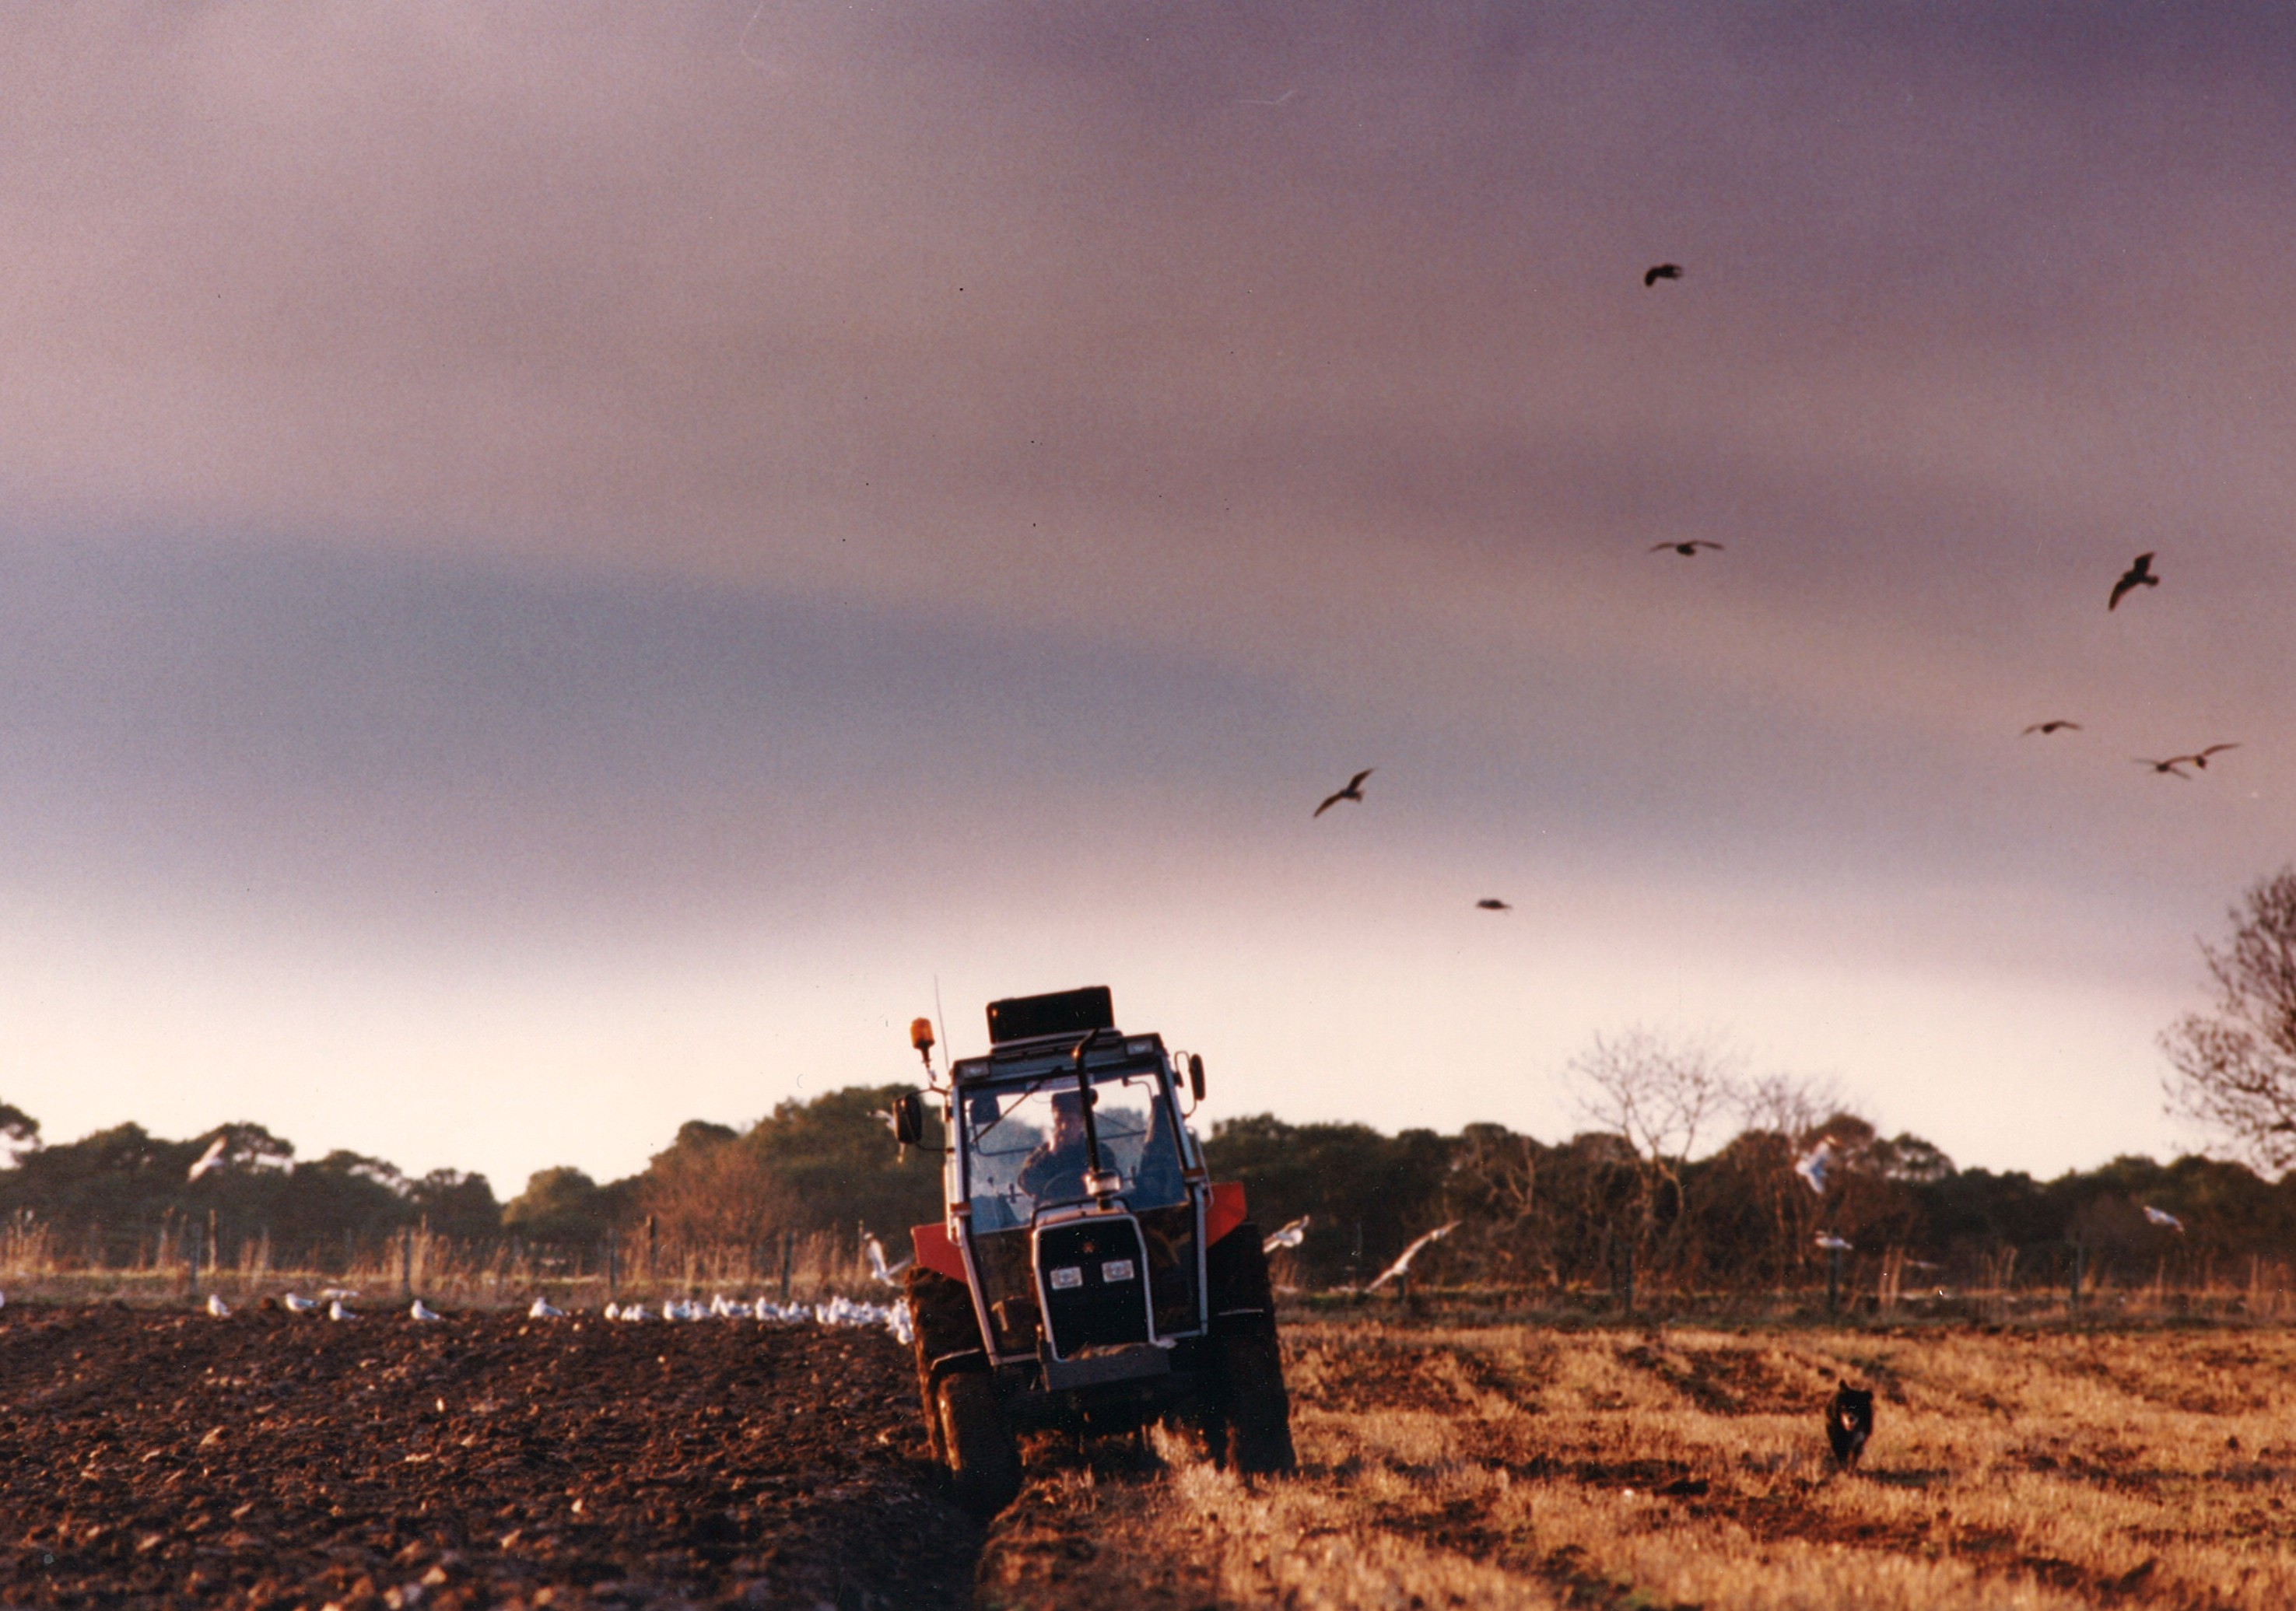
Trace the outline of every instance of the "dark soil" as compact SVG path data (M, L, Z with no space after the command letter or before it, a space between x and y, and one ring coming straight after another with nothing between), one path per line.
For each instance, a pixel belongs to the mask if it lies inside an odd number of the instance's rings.
M341 1322L249 1311L226 1319L112 1309L8 1310L0 1321L0 1606L458 1607L726 1604L851 1609L964 1605L983 1534L947 1497L923 1449L908 1354L882 1333L726 1321L634 1325L476 1315L422 1326L394 1313Z

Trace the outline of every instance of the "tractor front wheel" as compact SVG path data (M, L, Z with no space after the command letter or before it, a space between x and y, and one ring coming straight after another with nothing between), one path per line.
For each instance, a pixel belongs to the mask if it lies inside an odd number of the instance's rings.
M1241 1475L1289 1474L1296 1470L1296 1457L1290 1430L1288 1394L1283 1381L1279 1342L1272 1327L1241 1329L1215 1338L1227 1438L1227 1464Z
M1018 1495L1022 1481L1022 1468L1015 1437L998 1404L990 1377L980 1372L961 1372L944 1377L936 1391L941 1424L941 1443L959 1503L983 1517L1001 1510Z

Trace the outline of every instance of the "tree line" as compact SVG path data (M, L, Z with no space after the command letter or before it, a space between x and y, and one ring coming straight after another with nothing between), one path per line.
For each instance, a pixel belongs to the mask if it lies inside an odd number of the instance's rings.
M1304 1217L1308 1226L1279 1273L1306 1289L1363 1286L1423 1232L1456 1221L1456 1229L1414 1265L1419 1280L1542 1289L1788 1290L1824 1281L1828 1256L1820 1233L1848 1242L1860 1260L1891 1251L1956 1275L2014 1249L2018 1272L2046 1279L2081 1248L2091 1272L2150 1277L2164 1257L2184 1269L2296 1254L2296 1173L2270 1182L2242 1164L2189 1156L2165 1165L2135 1156L2052 1180L1959 1166L1915 1135L1885 1136L1856 1115L1831 1111L1789 1128L1746 1124L1702 1156L1671 1155L1626 1129L1590 1130L1553 1143L1492 1124L1389 1134L1357 1123L1293 1124L1267 1113L1218 1122L1204 1140L1214 1177L1242 1182L1263 1231ZM897 1147L881 1116L904 1085L852 1087L780 1107L746 1130L694 1120L638 1174L601 1184L572 1167L537 1171L519 1197L498 1204L485 1177L444 1170L409 1178L385 1161L340 1150L306 1163L260 1125L237 1124L185 1141L164 1141L126 1124L64 1145L41 1146L29 1124L20 1128L14 1165L0 1171L0 1213L47 1225L62 1250L90 1263L124 1263L162 1231L195 1229L226 1263L263 1238L273 1263L333 1267L414 1226L467 1241L508 1239L581 1253L642 1228L667 1251L770 1247L787 1231L877 1232L893 1258L904 1256L906 1228L939 1215L939 1156ZM224 1149L196 1181L186 1174L219 1139Z
M1554 1143L1490 1124L1385 1134L1362 1124L1292 1124L1268 1114L1219 1121L1204 1141L1215 1177L1242 1182L1262 1229L1308 1221L1280 1273L1302 1288L1361 1286L1427 1231L1454 1227L1413 1271L1418 1279L1548 1288L1785 1289L1816 1281L1838 1253L1963 1275L1980 1261L2046 1280L2079 1260L2097 1274L2234 1269L2243 1259L2296 1256L2296 868L2258 882L2230 912L2231 939L2202 949L2219 993L2214 1011L2187 1015L2163 1034L2171 1103L2214 1129L2233 1157L2124 1158L2042 1182L2021 1173L1962 1168L1923 1137L1883 1134L1818 1084L1744 1076L1728 1052L1638 1030L1598 1039L1568 1070L1585 1127ZM885 1114L906 1085L873 1085L783 1103L745 1129L695 1119L638 1173L603 1183L570 1165L536 1172L520 1195L502 1204L484 1176L444 1169L412 1178L381 1159L340 1149L307 1163L262 1125L240 1123L175 1141L127 1124L62 1145L45 1144L36 1117L0 1101L0 1217L42 1228L62 1255L101 1265L132 1262L163 1235L198 1235L226 1263L260 1240L274 1264L345 1263L413 1226L467 1242L506 1239L580 1251L644 1226L649 1249L760 1248L791 1232L876 1232L898 1260L906 1228L939 1215L939 1153L896 1146Z

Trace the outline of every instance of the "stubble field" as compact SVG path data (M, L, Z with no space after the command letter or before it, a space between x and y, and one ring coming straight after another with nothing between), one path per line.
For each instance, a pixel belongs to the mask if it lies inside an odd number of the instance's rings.
M2284 1497L2296 1471L2295 1336L2275 1329L2120 1332L1453 1329L1298 1321L1285 1330L1300 1475L1249 1485L1211 1468L1176 1436L1078 1447L1037 1439L1023 1497L985 1529L950 1505L922 1452L906 1355L882 1333L730 1321L627 1326L473 1315L421 1328L393 1315L341 1325L276 1314L208 1317L107 1309L8 1310L0 1323L0 1604L406 1607L745 1604L810 1607L2284 1607L2296 1603L2296 1523ZM1880 1427L1862 1472L1838 1474L1826 1460L1818 1409L1843 1376L1876 1389Z
M2285 1497L2296 1471L2296 1425L2289 1389L2296 1338L2283 1331L1996 1332L1406 1330L1300 1323L1286 1335L1300 1476L1247 1487L1161 1438L1148 1458L1055 1456L992 1532L979 1575L980 1603L1004 1607L1269 1606L1306 1607L1890 1607L2152 1606L2273 1608L2296 1605L2296 1522ZM1842 1377L1876 1390L1878 1432L1859 1473L1835 1472L1824 1442L1821 1407Z

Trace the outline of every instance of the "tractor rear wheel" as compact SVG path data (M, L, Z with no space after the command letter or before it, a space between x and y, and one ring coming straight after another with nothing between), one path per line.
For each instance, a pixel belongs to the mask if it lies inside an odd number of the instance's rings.
M984 1517L995 1514L1017 1497L1022 1480L1022 1468L1015 1437L998 1404L991 1378L982 1372L968 1371L946 1376L938 1386L937 1395L941 1424L941 1443L957 1498L965 1508Z

